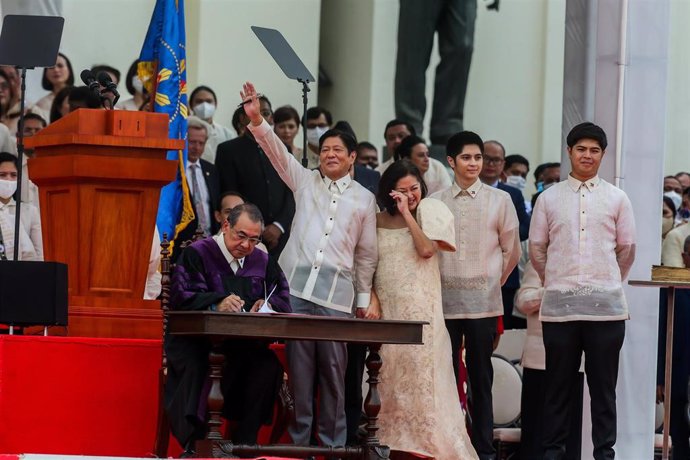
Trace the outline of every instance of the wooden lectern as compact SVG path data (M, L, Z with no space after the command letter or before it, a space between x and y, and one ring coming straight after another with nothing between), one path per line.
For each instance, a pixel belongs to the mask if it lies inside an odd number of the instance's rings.
M146 279L161 188L175 178L178 162L166 160L166 151L184 148L184 140L168 140L168 115L145 112L81 109L67 115L24 142L35 149L35 157L28 160L29 178L39 187L40 205L45 260L62 262L68 265L69 306L68 335L96 337L161 338L161 320L160 302L143 300Z

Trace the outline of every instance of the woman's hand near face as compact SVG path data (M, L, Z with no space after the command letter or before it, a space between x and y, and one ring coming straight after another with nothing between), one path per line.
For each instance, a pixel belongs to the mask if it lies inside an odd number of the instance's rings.
M399 192L395 190L390 191L390 195L395 201L398 211L401 215L405 215L410 213L409 208L409 201L407 195Z

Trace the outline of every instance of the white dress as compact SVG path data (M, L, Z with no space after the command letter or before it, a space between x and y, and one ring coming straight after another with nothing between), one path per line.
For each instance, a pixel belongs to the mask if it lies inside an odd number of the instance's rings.
M466 431L464 416L461 408L453 369L450 339L444 322L441 298L441 283L437 254L426 260L417 254L409 228L398 229L377 228L379 257L374 285L380 301L384 319L425 321L430 324L423 328L423 345L383 345L381 353L382 360L380 393L382 405L379 415L379 437L382 443L394 450L418 454L438 460L460 460L477 458ZM430 240L443 241L455 248L454 219L449 209L439 200L427 198L418 203L417 222Z

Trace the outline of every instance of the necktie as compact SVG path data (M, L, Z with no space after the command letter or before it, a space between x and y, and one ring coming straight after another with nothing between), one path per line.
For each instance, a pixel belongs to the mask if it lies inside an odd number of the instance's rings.
M203 229L204 235L208 235L208 230L207 217L204 211L204 204L201 198L200 185L197 176L197 171L199 168L199 164L192 164L190 166L192 173L192 190L194 205L198 221L198 225Z

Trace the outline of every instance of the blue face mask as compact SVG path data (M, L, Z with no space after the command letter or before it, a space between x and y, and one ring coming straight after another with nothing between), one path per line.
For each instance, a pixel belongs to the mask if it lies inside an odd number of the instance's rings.
M543 181L540 181L536 183L536 188L537 192L543 192L544 190L544 188Z

